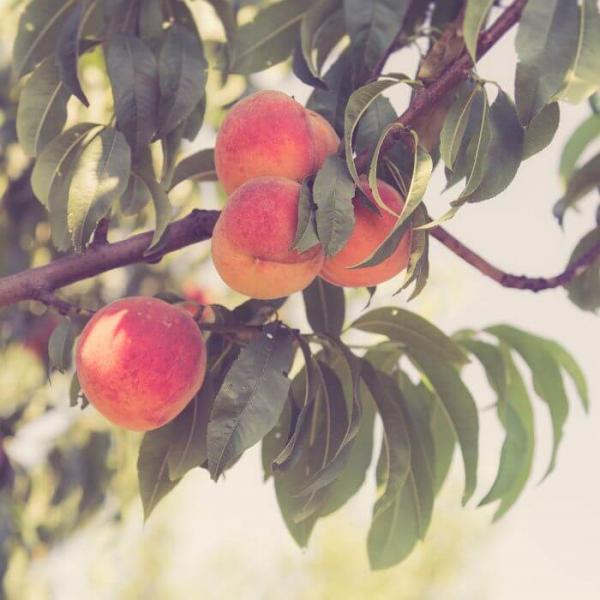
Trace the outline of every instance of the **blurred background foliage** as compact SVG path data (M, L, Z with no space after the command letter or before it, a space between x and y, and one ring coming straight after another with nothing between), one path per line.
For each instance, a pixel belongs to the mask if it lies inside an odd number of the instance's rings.
M213 539L210 554L195 557L196 572L175 578L172 570L183 550L181 536L172 530L172 503L184 503L185 492L177 493L142 531L135 465L140 436L113 428L91 411L69 406L70 373L48 372L47 342L60 317L34 303L3 309L0 313L0 558L1 598L22 599L76 598L84 591L86 598L161 599L192 598L259 598L267 600L281 597L282 574L294 584L285 593L290 600L343 598L394 598L398 600L437 597L436 591L453 579L461 567L464 549L479 541L481 521L451 509L438 511L428 541L401 568L367 576L368 566L362 538L365 526L354 527L346 515L357 509L351 504L318 530L307 559L292 544L279 549L270 564L270 577L247 566L249 554L229 543ZM10 51L22 1L0 1L0 276L46 263L55 256L45 212L30 188L31 161L17 144L15 127L17 90L10 80ZM156 265L136 265L76 284L64 292L78 297L83 307L95 308L121 296L169 291L202 303L216 299L227 304L224 287L206 267L208 245L198 245L168 256ZM113 106L99 50L86 54L81 67L82 82L91 108L71 99L68 123L84 120L108 122ZM255 87L246 77L233 75L224 84L218 71L210 69L207 87L208 106L203 130L188 152L210 145L227 106ZM169 196L180 215L195 207L218 208L223 201L214 185L185 181ZM118 214L118 227L111 229L111 239L121 239L153 226L151 208L132 218ZM223 30L209 7L198 2L193 8L204 40L222 40ZM274 82L288 76L289 65L279 65L254 79ZM256 6L269 2L239 1L239 22L251 19ZM65 558L70 565L58 572L78 571L72 584L58 578L54 566ZM283 310L298 319L299 305L290 301ZM365 292L355 292L348 300L365 304ZM208 479L204 472L190 476L189 480Z

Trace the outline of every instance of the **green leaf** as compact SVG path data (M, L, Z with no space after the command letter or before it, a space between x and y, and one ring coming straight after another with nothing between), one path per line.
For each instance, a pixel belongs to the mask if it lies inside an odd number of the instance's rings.
M276 424L283 409L290 383L287 375L290 369L294 354L294 338L290 330L276 323L272 323L264 327L263 332L252 340L242 351L228 373L216 397L208 426L207 442L208 448L208 464L211 477L216 480L230 464L248 448L262 439Z
M339 57L328 70L322 78L328 89L315 88L307 101L307 108L317 112L330 122L338 134L343 134L345 109L349 98L353 91L351 78L347 74L351 66L351 55L347 49Z
M120 206L122 211L125 216L133 216L139 214L152 198L150 191L148 187L141 177L135 173L131 173L127 188L120 199Z
M367 398L361 393L363 412L359 430L353 442L349 457L345 468L328 490L327 498L319 511L319 516L325 516L336 511L358 492L364 482L372 460L373 446L373 434L375 413L374 404L371 398Z
M425 208L421 205L414 212L411 219L411 225L413 228L411 234L409 262L406 271L405 279L399 291L402 291L415 282L415 286L411 294L408 299L409 301L417 297L424 288L427 282L429 274L429 232L416 229L429 221Z
M558 102L552 102L544 107L531 121L524 131L523 150L523 161L536 154L548 146L554 137L560 121L560 110Z
M85 146L78 159L68 193L68 208L67 221L75 249L81 251L91 237L98 223L110 210L115 200L123 194L129 181L131 162L131 152L123 134L109 127L103 129Z
M171 190L181 182L189 179L202 182L205 181L217 181L214 159L214 149L207 149L201 150L185 158L176 166L170 188Z
M364 151L368 151L376 145L383 129L397 119L397 114L389 99L383 96L378 96L369 106L361 118L356 129L355 149L358 154Z
M437 360L451 363L461 366L469 362L468 357L462 348L431 323L415 313L394 307L385 307L373 310L363 315L353 323L351 327L372 333L383 335L410 348L414 346L431 347L433 355Z
M346 33L344 14L343 9L340 9L324 20L314 36L313 44L316 54L315 62L318 72L321 73L323 67L331 53Z
M486 17L490 10L494 0L467 0L465 15L463 25L463 33L466 47L475 63L477 60L477 45L480 32L484 24Z
M304 252L312 248L319 243L316 226L316 217L315 213L316 207L313 202L312 197L312 193L307 181L304 181L301 186L298 207L298 220L296 236L291 248L299 252Z
M17 36L14 43L12 57L14 74L17 79L31 71L35 65L53 52L59 32L66 18L77 0L33 0L26 7L19 21Z
M352 143L355 129L358 125L361 118L365 113L371 104L386 90L391 87L400 83L398 80L389 78L375 81L359 88L351 94L345 108L344 119L344 140L346 160L350 174L357 185L360 185L359 175L357 171L353 156Z
M70 319L64 318L52 332L48 342L48 349L49 365L51 369L55 369L62 373L69 369L71 365L71 359L76 332L73 324Z
M161 0L146 0L140 3L139 10L138 24L139 28L139 38L154 50L157 50L160 46L163 33L163 27L164 17L161 4Z
M81 87L78 72L78 63L80 52L80 44L84 27L96 8L97 0L81 0L65 20L61 28L56 49L56 60L58 64L61 78L67 89L87 107L89 107L89 102Z
M479 88L465 84L459 88L458 96L451 106L446 116L440 136L440 148L441 158L449 169L453 169L460 150L461 150L475 101L478 96Z
M575 104L579 103L600 89L600 38L597 34L600 30L600 14L596 0L583 0L579 6L579 36L577 52L573 63L566 79L566 87L560 92L560 97L568 102Z
M172 208L167 194L162 187L156 180L154 176L146 171L142 171L140 175L147 187L151 197L155 211L155 216L156 222L153 237L147 252L155 248L161 241L172 219Z
M180 415L169 424L172 431L172 442L169 447L167 455L169 478L173 481L179 480L191 469L204 465L207 460L207 428L210 414L217 391L212 381L207 378L200 390Z
M108 74L113 92L118 129L125 135L134 155L151 142L157 129L159 86L157 65L152 51L141 39L128 35L118 34L111 37L106 44L105 48Z
M489 111L489 128L490 138L483 157L481 182L475 190L465 198L469 202L477 202L489 199L498 195L507 188L514 178L520 165L523 151L523 130L519 122L515 107L509 96L500 89L496 98Z
M498 325L485 330L518 352L527 364L532 373L533 385L535 392L548 406L552 422L554 440L551 459L545 476L549 475L554 468L558 451L569 410L568 400L559 366L537 336L528 333L506 325Z
M68 198L71 181L75 172L75 166L83 148L98 132L101 126L90 123L80 123L52 140L43 150L38 157L33 168L31 179L32 188L36 196L44 206L48 209L53 243L60 250L67 250L71 244L67 224Z
M457 440L452 424L448 417L447 413L435 395L433 391L423 386L421 393L425 396L429 411L429 426L433 442L435 460L433 469L434 493L437 494L440 490L446 479L451 466Z
M205 94L205 85L207 73L207 65L201 40L187 28L181 25L174 24L167 32L159 57L158 66L160 90L159 111L159 127L158 136L163 137L172 131L184 120L189 116Z
M489 119L488 121L489 108L487 96L484 87L479 87L477 91L478 100L482 107L480 120L477 123L475 132L468 145L467 150L468 164L471 166L467 168L466 179L466 185L458 200L460 202L464 202L467 197L478 188L482 181L484 176L484 164L489 145L490 138Z
M345 317L345 300L343 288L328 283L318 276L308 287L303 290L303 295L307 319L314 332L328 334L334 337L339 337L342 331Z
M413 146L413 159L411 179L409 188L405 198L402 210L394 226L380 245L362 262L352 268L360 268L374 266L380 263L391 255L396 249L409 227L409 220L417 209L421 206L431 175L433 167L431 156L419 144L417 132L411 131ZM372 188L375 199L379 195L375 193L376 186ZM369 176L373 175L372 169Z
M206 95L205 95L184 122L183 138L189 141L194 141L201 129L203 124L206 111Z
M139 488L144 514L144 520L146 521L156 506L179 482L171 480L169 476L168 459L169 451L173 438L173 429L168 425L145 434L141 443L137 465Z
M596 312L600 306L600 259L598 259L584 271L573 279L566 287L568 291L569 299L581 309ZM569 260L570 265L593 247L600 244L600 228L595 228L584 236L576 246Z
M600 153L598 153L571 175L564 195L555 205L553 209L554 214L561 224L568 209L574 207L577 202L600 185Z
M372 0L368 3L361 0L344 0L344 6L346 26L351 39L353 56L355 64L354 71L358 76L359 80L364 81L377 65L393 42L402 26L411 2L407 0Z
M380 373L379 377L383 388L372 394L378 403L384 427L384 437L381 454L377 467L377 482L380 495L375 505L367 545L371 568L378 570L395 565L408 556L419 539L423 539L430 522L433 505L433 481L430 460L424 442L427 432L419 422L402 391L390 377ZM387 405L387 411L381 412L384 401ZM393 426L402 422L403 427Z
M524 8L516 38L516 48L519 59L516 76L515 97L519 118L522 124L527 126L546 104L552 101L561 88L577 54L579 22L579 14L577 2L570 0L529 0Z
M572 175L580 158L588 146L596 139L600 136L600 114L593 114L580 124L571 136L565 146L561 155L559 171L563 182L566 184Z
M523 380L509 352L506 347L499 347L476 340L468 340L463 343L478 359L484 368L488 379L496 391L498 401L497 412L506 434L503 444L497 475L491 489L480 502L480 506L499 500L501 501L494 517L495 522L504 515L519 497L527 482L531 472L535 442L532 406Z
M342 0L320 0L314 4L303 16L300 27L300 34L302 55L311 74L318 79L320 75L319 68L316 64L314 54L315 40L324 23L333 15L341 10ZM322 36L321 42L324 40Z
M291 55L299 35L300 22L312 3L305 0L284 0L259 11L253 21L241 27L238 31L232 49L233 59L229 69L231 73L244 74L249 74L261 71L286 59Z
M313 201L317 207L316 222L318 236L326 256L333 256L342 249L352 232L355 222L353 200L355 189L355 185L348 173L344 159L335 155L328 157L316 176L313 187Z
M37 156L47 144L61 132L66 122L67 116L67 105L69 94L60 78L58 68L52 58L46 58L35 70L24 86L22 90L18 107L16 123L18 139L25 152L31 156Z

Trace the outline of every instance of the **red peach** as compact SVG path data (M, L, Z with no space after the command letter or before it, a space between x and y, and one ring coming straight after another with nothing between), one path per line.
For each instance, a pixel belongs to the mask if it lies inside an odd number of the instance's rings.
M410 233L405 234L393 254L376 266L353 269L349 268L365 261L385 239L397 221L397 217L382 209L379 214L362 204L356 196L354 200L355 226L346 244L338 254L326 260L320 275L325 280L336 285L348 287L374 286L390 279L405 269L409 261L410 247ZM384 203L398 215L404 204L402 197L394 188L382 181L378 181L378 190ZM364 178L360 186L370 199L374 201L373 194Z
M97 312L85 326L76 346L76 368L83 393L99 412L112 422L128 429L143 431L155 429L174 419L192 399L203 383L206 369L206 348L199 329L189 312L158 299L147 297L129 297L111 303Z
M278 91L260 91L238 102L230 111L219 129L215 147L215 163L219 180L228 194L232 192L245 182L258 176L281 176L297 181L301 181L318 170L327 156L335 152L339 143L336 133L322 116L307 110L292 98Z
M247 182L233 193L221 214L213 232L212 243L212 254L215 266L223 279L232 289L251 297L261 299L271 299L281 297L303 289L310 284L322 267L324 256L319 244L301 254L292 249L297 227L299 194L301 187L297 182L280 177L260 177Z

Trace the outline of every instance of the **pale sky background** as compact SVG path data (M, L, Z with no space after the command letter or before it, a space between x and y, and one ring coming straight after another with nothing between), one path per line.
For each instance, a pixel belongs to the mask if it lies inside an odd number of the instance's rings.
M592 313L584 313L569 302L563 289L538 294L507 290L486 279L432 239L430 284L422 297L408 307L425 314L448 334L463 327L475 328L506 322L559 341L574 354L587 376L592 404L591 414L585 416L574 396L555 472L542 484L537 486L549 459L550 431L546 407L535 398L537 446L535 474L519 502L498 525L491 525L492 510L475 509L475 501L462 511L458 509L462 474L456 463L445 508L469 529L474 521L480 538L452 585L435 598L463 600L561 600L566 597L587 600L600 599L600 411L600 321ZM155 539L158 531L165 532L161 541L174 547L168 570L175 586L201 579L205 570L208 581L220 552L233 548L223 579L247 578L248 584L241 600L258 600L264 598L252 582L277 579L284 598L286 586L298 584L312 555L296 549L280 518L271 484L263 484L258 451L250 451L218 486L209 481L205 471L192 473L158 508L155 516L144 529L139 518L126 525L127 534L114 546L109 534L79 535L39 566L60 600L82 598L112 599L110 586L89 596L89 575L79 562L96 547L108 547L123 570L117 577L127 579L134 545ZM560 152L570 134L589 113L587 106L573 107L561 103L561 124L553 145L524 164L512 185L500 197L463 209L446 228L499 267L518 274L552 275L562 270L577 240L591 228L597 199L587 198L582 215L568 214L564 231L557 226L550 209L562 192L557 170ZM482 413L481 456L479 499L494 479L502 436L492 411ZM481 62L480 73L512 91L515 60L512 32ZM334 521L347 524L359 532L357 543L364 545L371 510L373 487L371 483ZM444 213L452 195L439 196L444 180L440 169L430 187L425 200L432 216ZM273 74L261 74L256 80L296 96L302 102L309 89L291 78L273 80ZM480 408L489 405L494 398L475 368L468 377ZM212 584L211 593L182 595L191 598L228 598L226 581ZM375 304L405 304L403 297L391 297L392 287L378 290ZM407 71L411 66L401 57L390 60L389 71ZM210 267L201 280L217 286L217 277ZM211 143L211 135L203 133L197 146L204 147ZM277 570L283 559L290 561L287 569ZM295 299L296 312L302 320L301 304Z

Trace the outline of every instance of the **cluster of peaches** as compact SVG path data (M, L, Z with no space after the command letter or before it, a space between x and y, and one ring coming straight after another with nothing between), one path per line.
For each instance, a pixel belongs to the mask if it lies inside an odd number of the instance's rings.
M398 248L390 257L376 266L354 269L349 268L366 259L386 237L395 223L394 214L373 211L355 198L355 227L345 247L335 256L326 258L319 244L302 253L292 248L296 236L301 181L317 172L327 157L336 152L340 138L323 118L282 93L266 91L257 93L239 102L230 112L219 131L215 152L218 176L229 197L214 230L212 241L212 256L217 269L227 284L242 294L263 299L282 297L305 288L318 275L332 283L344 286L372 286L391 278L407 266L410 236L405 235ZM115 301L95 313L83 330L76 347L76 366L81 389L91 404L110 421L125 428L141 431L156 429L174 419L194 397L203 384L206 371L206 343L195 321L197 305L188 303L172 305L155 298L133 297ZM401 195L383 182L378 182L381 199L398 215L403 205ZM367 183L362 182L362 192L374 200Z
M328 122L315 112L306 109L287 95L274 91L260 91L238 102L225 119L218 133L215 150L215 161L218 178L229 197L215 228L212 239L212 255L215 266L223 279L232 289L254 298L267 299L285 296L303 289L318 275L333 284L350 287L373 286L390 279L406 267L409 254L410 237L406 234L394 253L378 265L361 268L351 268L368 258L387 236L394 225L404 202L396 190L382 181L378 182L378 190L382 199L392 212L378 212L354 198L355 226L345 246L334 256L326 258L319 243L303 253L292 249L297 229L301 182L318 171L327 157L337 151L340 140ZM361 191L373 201L373 195L364 179Z

